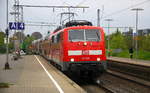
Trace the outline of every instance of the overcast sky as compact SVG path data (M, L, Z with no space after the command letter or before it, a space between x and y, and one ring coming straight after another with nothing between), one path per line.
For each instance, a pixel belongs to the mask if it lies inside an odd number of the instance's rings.
M133 8L142 8L145 10L139 12L139 29L141 29L150 28L150 0L20 0L20 4L29 5L38 5L57 6L61 5L76 6L88 6L91 8L85 9L85 12L82 11L82 9L71 9L71 11L77 13L78 16L75 16L75 19L86 20L92 21L94 25L97 25L97 9L100 9L102 18L101 21L101 26L107 26L107 22L103 20L105 20L107 18L112 18L113 20L110 25L110 26L117 27L124 27L128 26L133 27L135 26L135 12L130 10ZM59 24L60 15L58 15L62 12L66 12L69 10L65 9L55 9L55 12L53 12L53 9L41 8L24 8L24 21L27 22L46 22ZM3 31L6 27L6 0L0 0L0 27ZM46 34L48 30L52 30L56 27L42 27L40 26L36 27L26 26L25 33L26 34L30 34L36 31L38 31L42 33L42 34ZM12 6L14 4L13 0L9 0L9 12L11 12L13 11ZM14 18L12 15L9 15L9 21L12 22ZM105 29L106 31L107 33L107 29Z

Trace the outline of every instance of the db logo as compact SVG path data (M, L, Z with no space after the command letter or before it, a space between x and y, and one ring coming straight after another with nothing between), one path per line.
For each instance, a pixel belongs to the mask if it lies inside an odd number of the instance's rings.
M89 51L87 50L83 50L82 53L84 55L89 55Z

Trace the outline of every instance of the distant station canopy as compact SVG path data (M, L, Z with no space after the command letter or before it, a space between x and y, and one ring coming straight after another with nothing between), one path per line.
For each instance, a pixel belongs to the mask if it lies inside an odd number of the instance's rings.
M86 20L74 20L67 22L65 25L65 27L78 26L82 26L87 25L88 26L92 26L92 23Z

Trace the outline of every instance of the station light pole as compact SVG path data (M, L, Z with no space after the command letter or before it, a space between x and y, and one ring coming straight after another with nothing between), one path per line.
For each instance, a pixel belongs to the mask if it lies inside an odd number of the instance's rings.
M110 54L110 28L109 30L110 26L110 22L114 20L112 19L106 19L104 20L108 22L108 41L107 45L108 51L107 55L109 58Z
M130 10L135 11L136 11L136 30L135 28L136 32L136 40L135 45L136 53L136 57L138 57L138 37L137 39L138 35L138 13L139 11L143 11L145 9L139 8L134 8Z
M99 28L100 24L100 9L98 9L97 12L97 25Z
M17 49L16 45L15 44L17 37L15 36L16 34L16 30L14 30L13 41L14 39L14 51L18 50ZM10 12L11 15L14 15L14 22L18 22L16 20L16 15L20 15L20 13L15 11L16 12Z
M9 62L9 56L8 43L9 32L8 23L8 0L6 0L6 31L5 29L6 33L6 58L5 69L4 67L5 70L10 69Z

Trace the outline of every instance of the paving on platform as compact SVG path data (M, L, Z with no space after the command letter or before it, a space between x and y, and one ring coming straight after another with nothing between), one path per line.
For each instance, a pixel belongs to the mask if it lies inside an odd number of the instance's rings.
M29 55L24 56L20 59L16 61L12 60L11 61L11 57L9 57L9 62L11 69L9 70L4 70L4 68L6 57L5 55L0 55L0 82L4 82L10 84L11 84L9 88L0 88L0 93L84 93L86 92L75 83L71 80L69 79L58 70L54 67L46 62L46 60L39 56Z
M133 59L128 58L114 57L108 57L107 60L110 61L108 60L112 61L111 60L113 61L126 63L138 65L149 67L150 67L150 61L143 60Z

